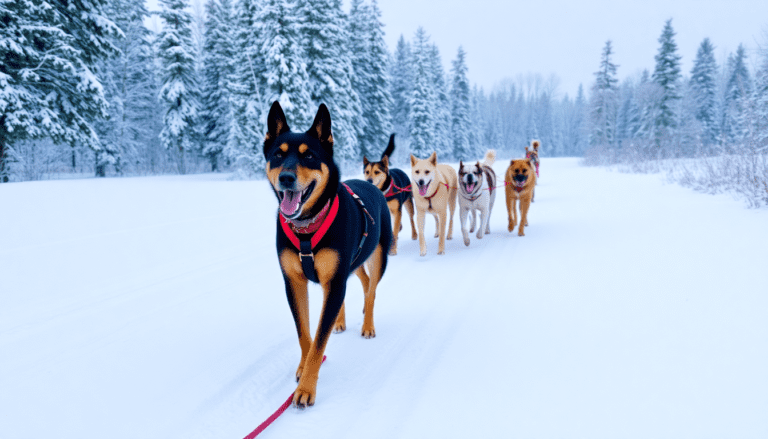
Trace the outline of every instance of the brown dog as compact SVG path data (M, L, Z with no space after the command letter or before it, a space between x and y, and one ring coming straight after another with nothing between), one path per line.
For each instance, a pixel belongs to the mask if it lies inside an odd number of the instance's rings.
M437 163L437 155L434 151L428 159L422 160L411 155L411 177L414 187L413 196L416 213L421 256L426 256L426 244L424 232L425 220L425 215L429 213L435 216L437 224L436 237L439 237L438 255L444 255L445 239L452 239L453 218L456 206L458 184L458 177L456 172L451 166ZM450 221L448 221L448 211L450 207ZM446 223L449 227L446 235Z
M508 231L512 232L518 221L516 201L520 200L520 221L519 225L518 236L524 236L524 227L528 225L527 216L536 183L536 175L533 162L529 159L517 159L511 161L505 175L505 189L509 223L508 224Z

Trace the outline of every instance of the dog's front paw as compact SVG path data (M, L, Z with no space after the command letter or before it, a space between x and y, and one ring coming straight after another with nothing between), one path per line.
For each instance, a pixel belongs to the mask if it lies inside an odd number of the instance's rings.
M316 393L316 389L312 388L313 389L307 388L310 386L302 386L301 383L294 393L293 398L293 404L295 408L303 409L309 406L313 406L315 402Z
M468 237L464 237L464 243L467 247L468 246L470 245L470 239Z
M524 232L522 228L520 228L518 232L518 236L525 236Z
M515 227L515 223L514 222L510 222L508 225L508 231L512 233Z
M362 330L361 334L363 338L368 339L375 338L376 334L375 333L375 327L372 325L368 326L364 324Z
M476 236L477 239L482 239L484 234L482 230L479 230Z
M390 256L393 256L397 255L397 250L394 246L390 248L389 253Z

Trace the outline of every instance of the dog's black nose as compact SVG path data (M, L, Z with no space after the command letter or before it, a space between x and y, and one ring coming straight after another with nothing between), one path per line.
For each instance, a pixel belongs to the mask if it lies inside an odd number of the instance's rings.
M282 172L279 176L279 182L282 189L286 190L290 190L294 188L296 181L296 174L291 172Z
M372 184L373 184L373 179L369 179L371 178L367 179L368 182Z
M525 175L519 174L515 176L514 179L519 182L525 181L528 178Z

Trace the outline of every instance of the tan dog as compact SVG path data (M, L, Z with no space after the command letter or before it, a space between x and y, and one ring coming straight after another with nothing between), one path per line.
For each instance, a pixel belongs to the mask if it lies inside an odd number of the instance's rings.
M414 186L413 195L416 212L421 256L426 256L426 244L424 232L425 220L425 215L429 213L436 217L436 233L435 237L439 237L438 255L444 254L445 244L445 239L452 239L453 218L456 206L458 182L457 173L451 166L437 163L437 155L434 151L428 159L423 160L411 155L411 178ZM449 206L450 208L450 221L447 220ZM448 229L446 235L446 224L448 224Z
M524 227L528 225L527 216L536 183L536 175L533 162L529 159L517 159L511 161L505 175L505 189L509 223L508 224L508 231L512 232L518 221L516 202L520 200L520 218L518 236L524 236Z

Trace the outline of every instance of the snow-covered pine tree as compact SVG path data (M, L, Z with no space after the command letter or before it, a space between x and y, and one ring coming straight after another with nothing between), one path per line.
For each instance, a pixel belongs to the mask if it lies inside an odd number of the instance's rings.
M448 87L441 57L438 48L436 44L432 44L428 50L429 69L432 75L431 84L434 90L433 95L435 100L432 104L435 124L434 128L435 136L433 144L435 149L443 160L453 160L453 156L452 151L453 147L450 136L451 132L451 104L448 94Z
M423 27L418 27L411 47L414 69L413 88L409 105L410 149L413 155L422 159L426 158L435 150L434 141L436 136L435 129L435 121L438 117L434 112L435 108L434 104L437 99L434 95L434 88L431 83L433 77L430 60L430 46L427 34Z
M658 112L654 122L658 136L669 136L671 130L677 127L677 121L675 116L677 103L681 98L680 88L681 84L680 57L677 53L677 46L674 38L675 34L670 19L666 22L659 40L660 46L657 55L655 56L656 64L652 78L653 82L660 86L662 91ZM656 140L658 145L661 139L657 137Z
M198 118L199 98L195 81L195 62L191 34L191 15L186 11L187 5L186 0L160 0L161 9L160 16L165 23L157 41L159 55L163 70L163 84L159 97L164 109L163 129L160 135L165 148L176 153L178 162L178 173L186 174L186 154L195 149L196 125Z
M605 45L601 57L600 69L595 73L596 79L592 89L590 144L606 147L616 147L616 129L618 102L618 93L616 73L617 65L613 64L611 57L613 53L611 42L609 39Z
M264 64L266 87L264 93L264 103L265 107L277 100L281 104L290 125L298 127L309 127L314 117L309 89L309 82L301 45L299 44L300 28L295 13L295 6L293 2L282 0L264 0L261 10L256 20L260 26L259 51Z
M311 96L315 106L325 103L329 109L333 121L334 147L334 156L340 164L357 164L362 158L357 139L363 134L362 111L359 98L352 86L351 77L355 74L348 45L349 38L346 26L347 18L342 9L341 0L303 0L297 4L297 15L301 24L301 44L304 50Z
M86 144L94 150L100 150L99 140L93 127L94 120L107 116L107 104L98 75L99 64L105 59L118 53L110 38L120 34L120 30L105 16L105 0L74 0L66 3L41 0L5 0L0 5L0 15L3 24L0 28L0 138L0 181L8 181L6 162L9 147L23 139L50 137L55 143Z
M231 23L232 17L232 5L230 0L209 0L206 6L206 23L204 35L204 43L202 77L203 82L202 89L200 116L204 146L202 152L203 156L207 158L214 172L219 169L219 162L228 140L232 114L231 105L232 100L229 91L229 81L234 73L233 61L235 54Z
M369 5L362 4L362 0L352 0L349 21L350 46L355 74L352 78L353 87L359 96L362 110L362 133L358 139L362 154L370 158L378 158L386 143L386 139L392 132L392 119L390 111L393 103L390 91L389 66L389 53L386 47L380 11L376 0Z
M148 158L147 149L156 145L155 138L160 134L153 122L160 109L157 99L158 90L154 81L152 48L149 40L150 32L144 25L143 20L148 14L144 3L129 0L110 0L107 12L126 37L115 39L114 44L120 51L119 55L105 62L102 69L105 95L109 103L109 119L98 123L96 127L103 149L97 152L95 170L97 176L105 177L107 165L113 165L116 173L121 174L127 169L137 173L142 162Z
M764 48L762 53L760 66L756 74L754 91L753 92L753 98L757 117L755 130L757 134L756 146L757 150L765 152L768 147L768 49Z
M410 143L410 130L409 126L410 104L413 88L413 66L411 49L410 45L405 39L402 34L399 39L394 53L390 71L391 82L392 108L391 112L393 124L393 128L398 137L398 144L404 151Z
M234 72L228 83L231 97L232 98L229 137L224 154L240 168L256 174L262 175L265 171L265 161L261 147L266 129L266 113L269 107L265 105L262 98L265 85L263 71L264 63L261 59L258 41L260 33L260 28L256 18L260 10L261 0L239 0L236 7L235 42L236 53L234 63Z
M451 105L451 138L453 142L453 155L455 159L464 160L470 160L477 155L478 151L471 150L470 141L470 132L471 128L470 113L470 84L467 76L466 53L460 45L456 59L452 62Z
M717 88L716 79L718 69L714 54L714 47L708 38L705 38L699 47L691 74L691 81L690 88L693 95L693 99L697 108L695 115L696 119L702 123L706 136L702 139L706 145L715 143L718 137L717 106Z
M748 98L751 93L751 81L746 60L747 56L745 48L740 44L735 55L730 57L728 65L728 80L725 91L724 98L724 117L722 131L724 139L727 143L731 143L737 140L742 134L743 128L740 123L742 108L742 101Z

